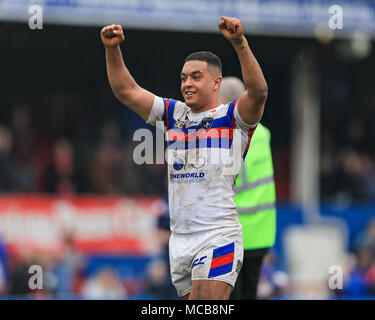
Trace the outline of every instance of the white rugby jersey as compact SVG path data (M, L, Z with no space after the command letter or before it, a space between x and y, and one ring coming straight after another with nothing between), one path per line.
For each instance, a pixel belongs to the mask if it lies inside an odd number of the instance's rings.
M236 108L238 99L224 105L199 113L193 113L185 103L171 99L165 99L155 96L152 108L147 123L155 125L156 121L163 121L166 129L166 137L168 141L168 166L170 227L173 233L191 233L210 230L222 227L239 227L238 215L234 201L234 184L249 147L251 138L258 124L249 125L244 122ZM229 166L232 158L229 154L235 152L239 160L236 166Z

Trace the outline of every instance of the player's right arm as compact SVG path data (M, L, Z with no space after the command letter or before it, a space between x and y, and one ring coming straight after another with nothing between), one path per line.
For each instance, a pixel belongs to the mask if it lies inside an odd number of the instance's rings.
M120 45L125 39L121 25L111 25L104 27L101 31L101 39L105 47L106 55L106 63L108 78L113 92L117 99L122 103L142 117L145 120L147 120L153 105L154 95L148 91L139 86L131 75L124 62L120 48Z

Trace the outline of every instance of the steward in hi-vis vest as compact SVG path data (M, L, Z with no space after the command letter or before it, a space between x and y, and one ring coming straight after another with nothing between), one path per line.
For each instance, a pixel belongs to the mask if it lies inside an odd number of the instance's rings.
M257 128L254 133L251 141L249 151L244 162L242 169L236 181L236 192L235 201L239 215L239 219L243 229L244 246L244 250L248 250L266 248L272 247L275 243L276 229L276 213L275 200L276 202L272 157L270 145L271 134L268 129L259 123Z
M236 195L234 200L236 204L239 215L239 220L242 226L244 253L243 265L235 286L231 294L231 299L236 300L247 300L256 299L257 295L257 288L260 275L262 262L270 247L274 246L276 233L276 214L275 199L276 201L272 156L270 144L271 136L270 131L260 123L259 123L254 133L241 171L237 178L235 186ZM245 87L243 83L239 78L233 77L224 77L221 84L220 93L222 97L223 103L234 100L238 97L245 91Z
M240 300L255 300L257 297L257 289L261 271L261 267L264 256L268 253L269 248L275 244L276 226L275 186L273 172L273 165L270 144L271 135L269 130L260 123L259 123L253 135L248 152L241 171L236 181L236 192L235 201L239 215L239 219L242 226L244 245L244 255L243 266L238 278L236 286L232 292L231 299Z
M258 283L261 271L261 267L264 256L268 253L269 248L275 244L276 226L275 186L274 181L272 155L270 145L271 134L269 130L260 123L259 123L253 135L248 152L241 171L236 181L236 192L235 201L239 215L239 219L242 226L244 245L244 257L243 266L238 278L236 286L231 295L231 299L251 300L256 299Z

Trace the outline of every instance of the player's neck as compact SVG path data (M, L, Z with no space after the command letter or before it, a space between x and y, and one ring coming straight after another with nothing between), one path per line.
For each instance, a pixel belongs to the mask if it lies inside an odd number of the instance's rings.
M219 100L220 99L216 99L201 107L197 108L191 108L191 112L194 113L201 113L216 108L221 105L221 104Z

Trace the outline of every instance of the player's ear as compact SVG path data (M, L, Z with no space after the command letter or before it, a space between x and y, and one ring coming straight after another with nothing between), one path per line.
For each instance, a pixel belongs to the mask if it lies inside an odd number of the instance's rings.
M222 80L222 76L216 76L214 79L214 86L215 90L219 90L221 85Z

